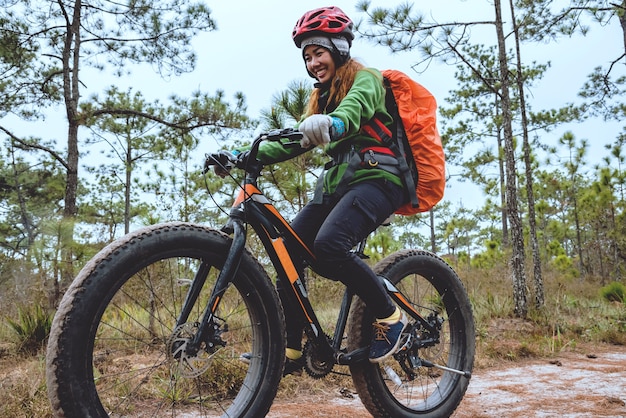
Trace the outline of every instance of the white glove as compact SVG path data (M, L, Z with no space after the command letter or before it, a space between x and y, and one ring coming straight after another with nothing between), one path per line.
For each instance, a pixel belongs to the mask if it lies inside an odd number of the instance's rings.
M303 137L300 142L302 148L307 148L311 145L315 145L315 146L327 144L331 141L330 133L333 122L332 118L327 115L315 114L302 121L298 128L299 131L303 133Z

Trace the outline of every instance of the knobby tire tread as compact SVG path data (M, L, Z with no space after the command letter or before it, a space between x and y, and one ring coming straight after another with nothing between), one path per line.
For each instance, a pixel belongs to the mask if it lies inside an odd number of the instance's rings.
M444 404L428 411L412 411L397 405L393 395L386 391L380 389L381 381L381 376L378 365L364 361L350 367L354 385L361 401L369 412L375 417L386 418L409 418L421 417L432 418L449 417L458 406L462 399L469 383L461 378ZM394 280L404 278L392 276L400 273L402 269L401 263L422 264L429 264L444 273L440 279L448 281L446 287L450 286L459 300L458 308L467 326L464 353L466 359L463 365L464 370L471 371L475 352L474 337L475 333L472 310L467 293L462 283L456 274L446 262L434 254L423 250L408 250L397 251L379 262L373 268L376 274L389 278L395 284ZM357 296L353 302L348 325L348 350L354 350L360 347L368 345L372 330L373 317L363 302ZM414 268L404 267L407 273Z
M228 248L231 238L223 233L205 226L181 222L173 222L143 228L109 244L86 264L72 283L61 301L53 321L47 351L47 362L46 373L48 393L53 413L57 417L79 418L98 417L109 417L103 408L92 407L100 404L94 385L84 379L86 367L92 367L90 363L81 364L75 359L76 347L86 343L80 340L86 335L94 335L98 322L85 325L81 317L85 311L89 311L88 305L99 298L111 297L125 282L101 283L99 274L110 272L120 260L128 262L128 257L146 257L145 250L157 247L163 249L172 243L188 238L207 245L218 245L224 247L210 251L224 251ZM260 307L268 317L266 328L270 336L267 342L270 352L266 353L273 364L266 366L254 399L238 417L252 417L265 416L270 409L282 375L282 367L277 367L284 358L284 317L277 294L261 264L246 250L242 258L240 271L244 271L265 306ZM109 302L107 301L95 315L102 314ZM145 241L153 243L145 248ZM82 391L86 387L91 388L88 392ZM81 350L92 357L88 350Z

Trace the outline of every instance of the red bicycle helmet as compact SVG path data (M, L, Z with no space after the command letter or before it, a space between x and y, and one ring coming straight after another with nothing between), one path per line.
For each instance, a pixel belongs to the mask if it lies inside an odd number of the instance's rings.
M353 21L338 7L332 6L315 9L307 12L297 21L292 33L292 37L297 47L300 48L303 39L313 35L339 35L346 38L350 46L354 37L353 30Z

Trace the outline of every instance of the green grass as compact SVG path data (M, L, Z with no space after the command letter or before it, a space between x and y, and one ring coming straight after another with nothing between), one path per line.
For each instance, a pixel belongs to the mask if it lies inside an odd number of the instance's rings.
M612 284L607 291L599 280L564 277L556 272L544 269L544 283L545 305L540 308L535 308L532 292L528 296L529 315L524 319L515 318L511 280L503 266L496 266L491 271L469 270L459 272L470 296L474 312L478 339L477 346L477 365L491 365L500 360L514 360L530 357L550 357L565 351L573 351L596 344L626 345L626 304L605 295L619 295L620 286ZM527 274L527 286L532 286L532 276Z

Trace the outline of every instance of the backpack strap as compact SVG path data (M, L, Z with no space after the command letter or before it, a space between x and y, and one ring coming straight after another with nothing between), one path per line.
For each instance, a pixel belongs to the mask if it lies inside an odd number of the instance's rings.
M358 153L354 150L352 150L348 153L343 153L337 156L333 157L333 159L325 164L324 170L320 175L316 183L316 187L314 193L314 197L311 203L314 204L321 204L323 200L323 189L325 174L326 171L335 166L347 162L348 164L347 168L338 185L335 191L336 194L341 195L347 187L348 182L346 181L343 185L347 173L351 179L359 163L359 158Z
M360 168L379 168L395 174L401 178L409 194L411 205L416 209L419 205L416 189L417 179L408 166L405 155L412 155L411 150L406 148L406 134L400 118L398 109L389 80L384 77L384 84L386 93L385 102L387 110L393 118L395 128L393 134L376 116L361 128L366 133L380 142L391 151L391 155L378 147L370 147L360 151L352 149L349 153L338 156L324 166L324 171L340 163L348 162L347 167L340 180L335 190L336 195L341 196L346 190L356 170ZM318 179L312 203L322 203L324 175L323 172Z
M338 197L344 194L346 190L349 183L358 167L360 167L362 161L359 154L356 150L352 149L349 154L348 163L347 167L342 176L334 192Z
M392 117L394 129L393 133L376 117L370 120L362 129L371 136L379 141L389 148L397 158L401 173L401 177L409 194L412 206L417 208L419 205L416 188L417 180L411 170L407 163L406 156L412 156L411 150L406 148L406 134L399 113L396 101L388 79L384 77L384 82L386 93L385 101L387 110Z
M357 169L381 169L396 175L402 178L402 170L398 160L389 148L385 147L367 147L357 151L354 149L347 153L343 153L336 156L324 166L324 171L343 163L347 163L346 168L336 187L334 194L340 196L344 194L354 174ZM324 175L320 175L318 178L312 202L318 204L322 202L323 191Z

